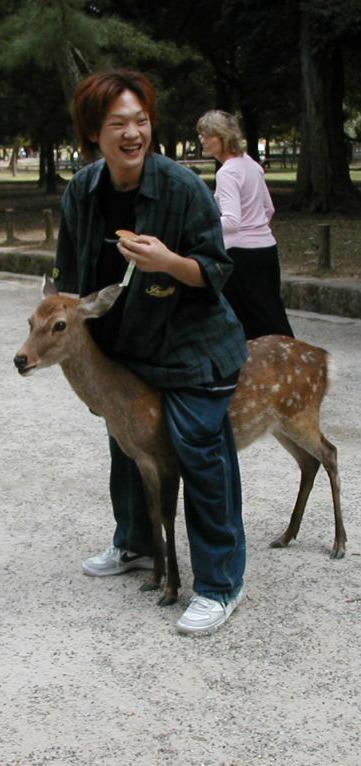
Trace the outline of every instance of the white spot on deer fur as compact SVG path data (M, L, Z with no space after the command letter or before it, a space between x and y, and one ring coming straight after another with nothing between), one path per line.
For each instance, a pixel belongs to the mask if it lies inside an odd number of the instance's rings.
M291 375L287 375L287 383L291 383L292 381L292 377Z
M252 390L255 391L257 390L257 385L253 384L252 386Z
M316 392L318 388L318 384L313 384L312 387L312 391L315 392Z
M307 363L309 362L309 358L308 354L304 353L302 355L301 353L301 358L303 362Z
M278 383L276 384L274 384L271 389L272 392L277 393L280 389L280 384Z
M295 367L294 370L295 374L298 375L302 374L302 369L298 367Z
M288 398L290 399L287 399L286 405L287 407L291 407L292 406L294 402L292 398Z
M149 416L150 414L153 418L158 416L158 411L156 409L152 408L150 408L149 411Z
M249 410L249 408L247 407L243 407L241 410L242 414L247 414Z

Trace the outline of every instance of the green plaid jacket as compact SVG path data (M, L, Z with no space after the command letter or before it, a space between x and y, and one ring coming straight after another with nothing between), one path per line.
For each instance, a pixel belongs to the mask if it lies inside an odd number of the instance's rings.
M150 383L161 388L180 387L211 383L215 377L227 377L241 366L248 357L243 329L221 292L232 271L232 262L225 252L218 210L207 186L193 172L158 154L152 154L146 158L143 177L136 201L136 232L156 236L172 250L185 257L191 257L199 262L207 284L205 288L188 287L165 273L146 273L136 270L128 287L122 317L114 343L114 356ZM97 264L103 241L105 225L99 209L99 192L105 161L101 160L83 168L72 178L63 196L62 213L54 275L57 288L61 291L85 295L96 290Z

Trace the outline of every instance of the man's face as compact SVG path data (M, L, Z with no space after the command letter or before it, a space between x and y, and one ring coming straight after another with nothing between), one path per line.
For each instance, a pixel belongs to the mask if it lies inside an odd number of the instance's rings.
M134 92L126 90L113 101L104 120L99 135L89 137L97 142L110 170L112 180L121 182L136 181L140 179L142 173L145 156L151 143L151 125L148 114L145 110Z

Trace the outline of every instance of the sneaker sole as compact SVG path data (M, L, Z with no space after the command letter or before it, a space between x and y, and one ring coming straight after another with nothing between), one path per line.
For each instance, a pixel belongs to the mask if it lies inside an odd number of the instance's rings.
M104 572L91 570L84 567L82 567L82 571L84 575L95 577L99 577L114 576L119 575L123 573L118 570L114 570L110 571L109 570L105 571Z
M220 627L225 623L228 618L224 616L224 618L216 624L210 627L195 627L185 626L177 623L176 627L179 634L186 635L209 635L215 632Z
M88 568L83 565L82 570L83 574L89 576L98 577L115 576L123 574L133 570L153 571L153 564L147 566L134 564L130 564L125 566L121 569L117 569L102 571Z

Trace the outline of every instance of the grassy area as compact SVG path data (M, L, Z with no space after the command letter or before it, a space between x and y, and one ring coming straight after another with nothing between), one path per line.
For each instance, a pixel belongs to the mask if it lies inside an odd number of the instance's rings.
M0 171L0 185L3 183L11 183L20 184L38 181L38 172L31 169L20 169L15 177L8 170L3 168ZM295 183L296 179L296 169L284 169L275 167L266 171L266 178L267 182ZM214 166L214 162L197 166L195 163L193 167L198 167L199 173L203 179L209 182L213 182L215 177ZM350 175L353 182L361 183L361 167L357 168L351 168ZM61 175L65 180L69 180L72 176L71 172L62 170Z
M0 173L0 186L5 183L16 184L25 184L37 182L39 178L39 174L38 171L30 170L19 170L14 177L10 171L1 168ZM69 171L62 171L61 176L66 180L70 180L73 174ZM0 198L2 196L0 192Z

